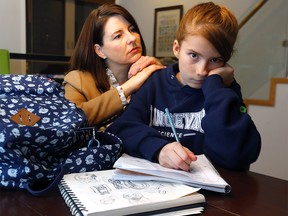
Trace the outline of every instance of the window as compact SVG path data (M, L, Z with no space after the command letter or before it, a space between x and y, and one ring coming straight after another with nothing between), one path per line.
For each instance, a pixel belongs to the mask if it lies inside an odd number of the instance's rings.
M104 3L114 3L114 0L26 0L26 50L27 54L32 55L34 59L27 58L27 64L26 73L35 74L63 74L68 68L68 60L72 53L76 42L86 18L91 11ZM49 57L49 61L47 61L47 56Z
M59 55L70 56L72 51L73 50L79 34L82 28L84 22L89 13L100 5L107 2L113 2L115 1L87 0L26 0L26 39L27 37L26 45L27 53L32 54Z

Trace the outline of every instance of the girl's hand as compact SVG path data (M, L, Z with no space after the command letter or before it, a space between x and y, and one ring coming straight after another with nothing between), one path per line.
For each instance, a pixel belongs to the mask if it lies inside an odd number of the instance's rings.
M215 74L217 74L221 76L223 80L225 86L228 87L231 85L234 80L234 68L232 67L227 63L222 67L221 67L214 69L210 71L208 76Z
M197 159L193 152L192 152L187 148L182 146L180 143L176 142L172 142L165 145L161 150L159 154L158 160L160 165L169 168L178 169L186 171L190 171L190 165L192 161L196 161Z
M154 57L146 56L142 56L133 64L132 65L128 73L128 78L130 78L147 67L151 65L155 65L162 66L163 69L166 66L163 66L159 60Z

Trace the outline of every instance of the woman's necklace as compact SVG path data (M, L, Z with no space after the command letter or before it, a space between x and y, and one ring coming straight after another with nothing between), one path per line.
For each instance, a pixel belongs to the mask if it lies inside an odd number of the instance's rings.
M112 71L108 68L106 68L106 73L109 78L109 80L111 88L115 88L119 86L120 86L119 83L116 78Z
M110 87L110 89L112 89L116 88L119 94L120 99L124 109L125 109L124 103L127 104L127 101L123 91L120 85L112 71L108 68L106 68L106 73L109 79ZM118 115L114 115L114 116L102 122L103 126L99 129L102 131L104 131Z
M112 87L110 87L111 89L116 88L119 94L120 99L123 106L125 108L128 103L129 103L130 99L130 97L126 98L126 97L122 88L116 78L112 71L108 68L106 69L106 73L109 78L110 86Z

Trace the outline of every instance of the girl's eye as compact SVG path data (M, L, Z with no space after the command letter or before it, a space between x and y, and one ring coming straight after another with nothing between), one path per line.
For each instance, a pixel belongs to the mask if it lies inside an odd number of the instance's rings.
M211 62L214 63L222 63L223 61L223 59L221 58L215 58L211 59Z
M190 53L190 57L193 59L196 59L198 56L198 54L194 53Z
M134 26L130 26L130 29L129 27L130 32L136 32L136 28L135 30Z

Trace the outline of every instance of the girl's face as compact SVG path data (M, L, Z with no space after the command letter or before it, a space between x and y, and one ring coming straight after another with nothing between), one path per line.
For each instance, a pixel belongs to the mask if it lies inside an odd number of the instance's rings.
M181 47L176 39L174 42L173 49L174 55L178 58L179 64L179 72L176 76L179 81L184 85L187 85L193 88L200 89L202 86L203 82L208 75L211 70L221 67L223 67L225 63L223 59L219 53L211 43L206 39L202 36L198 35L188 35L182 42Z
M94 45L94 49L98 56L105 59L108 66L113 65L130 65L137 61L141 57L142 53L142 49L140 35L136 32L134 28L131 24L126 21L122 16L118 16L113 16L108 19L104 28L103 45L102 47L97 44Z

